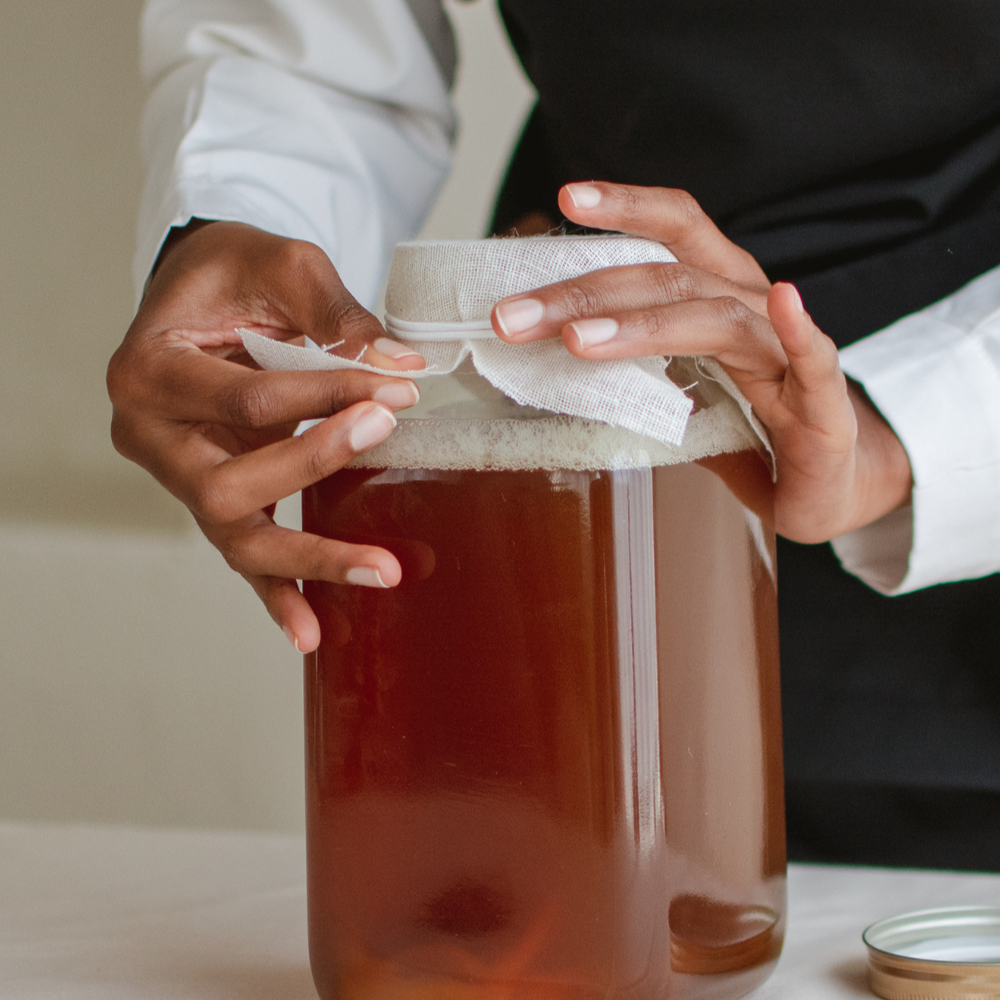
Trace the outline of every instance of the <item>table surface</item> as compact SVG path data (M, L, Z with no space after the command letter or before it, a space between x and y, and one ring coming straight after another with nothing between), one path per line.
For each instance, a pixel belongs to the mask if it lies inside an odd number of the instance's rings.
M303 840L299 837L246 833L0 824L0 994L7 1000L128 1000L161 998L203 1000L315 1000L307 958ZM894 913L936 906L1000 902L1000 876L795 865L789 871L789 926L784 953L772 978L753 995L757 1000L870 998L866 983L866 955L859 934L868 923Z

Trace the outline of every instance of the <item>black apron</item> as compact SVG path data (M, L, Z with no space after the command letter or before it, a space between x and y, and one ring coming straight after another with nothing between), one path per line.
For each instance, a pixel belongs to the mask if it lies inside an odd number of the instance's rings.
M1000 262L1000 8L996 0L827 0L814 4L769 0L736 4L728 0L500 0L502 14L519 57L540 94L498 199L493 229L499 233L533 210L560 219L555 194L564 182L592 179L687 189L731 239L753 253L772 280L794 280L818 325L842 347L958 289ZM829 547L778 542L786 782L790 858L1000 870L1000 576L942 586L896 598L884 598L841 570Z

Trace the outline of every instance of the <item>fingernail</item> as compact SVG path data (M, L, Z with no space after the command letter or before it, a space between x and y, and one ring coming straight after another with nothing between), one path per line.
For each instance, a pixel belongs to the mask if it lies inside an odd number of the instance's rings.
M373 400L386 405L393 409L404 409L414 405L420 400L420 391L414 382L407 380L402 381L394 381L380 387L372 396Z
M351 584L376 588L388 589L388 585L382 579L378 569L373 567L365 567L354 567L348 570L345 578L347 582Z
M297 637L293 631L287 626L283 626L282 630L288 640L293 646L297 652L301 652L299 646Z
M568 184L566 189L575 207L585 209L590 209L595 207L602 201L602 195L600 189L588 184Z
M579 320L569 325L576 335L580 343L580 346L585 348L607 342L617 334L619 329L618 321L602 318L594 319Z
M399 342L388 338L379 338L372 345L376 351L386 356L397 360L406 357L423 357L418 352Z
M538 325L542 320L544 313L544 305L539 301L531 298L516 300L499 304L496 308L497 319L504 333L509 336L515 336L523 333Z
M390 411L380 406L374 406L367 409L356 422L350 432L349 441L351 448L357 452L362 452L383 440L389 435L396 425L396 419Z
M779 282L774 286L775 288L779 284L783 285L791 290L794 296L793 303L796 309L801 313L805 313L805 311L801 296L796 286L788 282Z

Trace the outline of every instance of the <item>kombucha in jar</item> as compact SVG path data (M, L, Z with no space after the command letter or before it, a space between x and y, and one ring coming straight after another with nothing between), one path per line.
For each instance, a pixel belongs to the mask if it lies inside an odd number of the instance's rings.
M621 458L620 442L601 450L601 431L586 422L540 415L464 420L429 400L380 447L303 493L303 530L392 550L404 569L401 585L387 590L307 582L306 593L322 627L322 645L306 659L307 822L310 955L321 1000L653 1000L740 997L764 981L777 959L785 927L785 865L775 560L767 465L752 446L672 464Z

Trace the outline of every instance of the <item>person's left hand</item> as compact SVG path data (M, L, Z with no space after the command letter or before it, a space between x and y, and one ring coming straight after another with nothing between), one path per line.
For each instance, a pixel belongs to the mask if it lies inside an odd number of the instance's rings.
M811 322L793 285L770 282L753 257L726 239L686 192L594 182L566 185L559 193L560 208L569 219L592 228L621 231L662 242L679 261L605 269L500 301L491 315L499 337L514 344L560 335L568 351L582 358L712 355L726 368L770 433L778 473L773 495L776 531L798 542L822 542L871 522L909 501L913 475L903 445L861 390L842 375L835 344Z

